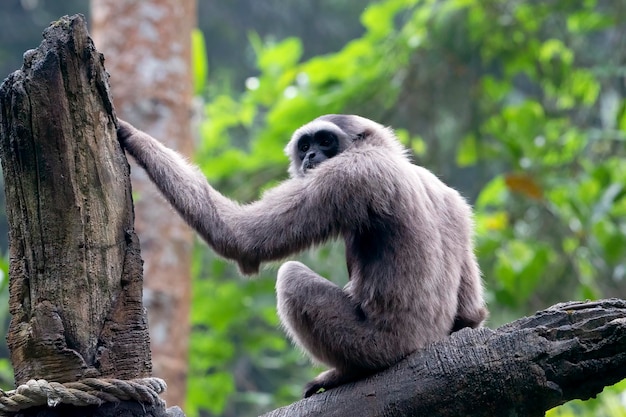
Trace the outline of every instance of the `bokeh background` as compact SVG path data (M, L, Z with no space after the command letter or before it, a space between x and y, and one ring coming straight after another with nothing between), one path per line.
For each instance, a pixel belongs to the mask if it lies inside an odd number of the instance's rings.
M324 113L356 113L394 127L416 162L433 171L447 183L461 191L476 208L476 243L491 314L488 326L494 327L562 301L626 296L626 2L610 0L351 0L239 0L235 1L197 0L191 43L191 78L171 81L193 85L193 158L217 189L236 200L249 202L286 176L287 158L281 153L293 129ZM277 264L266 266L258 278L242 278L233 265L216 258L210 249L198 239L190 248L191 293L185 303L191 305L189 344L181 398L175 399L190 416L251 417L298 399L302 385L319 371L288 343L277 322L273 289ZM21 66L23 52L39 45L44 27L64 14L82 13L91 18L98 0L1 0L0 5L0 79ZM626 386L624 382L605 390L596 400L572 402L547 412L549 417L584 416L626 416ZM347 275L342 244L331 243L297 257L337 283L346 283ZM0 206L1 330L7 327L7 229L4 204ZM7 389L13 384L7 348L0 346L0 382ZM178 285L176 275L158 278ZM144 0L145 7L158 6L159 0Z

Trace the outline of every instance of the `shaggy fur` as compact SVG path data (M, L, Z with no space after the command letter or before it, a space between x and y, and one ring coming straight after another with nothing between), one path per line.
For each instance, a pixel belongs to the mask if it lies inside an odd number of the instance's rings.
M211 187L197 168L147 134L120 120L118 134L120 142L145 170L178 212L220 256L236 261L244 274L257 273L261 262L280 259L331 239L344 239L350 282L343 289L323 278L301 263L290 261L280 266L276 284L278 311L282 324L292 340L307 351L313 359L331 367L306 386L305 397L389 367L414 351L461 328L480 326L487 314L483 299L481 278L473 251L471 209L459 193L448 187L426 169L412 164L392 131L373 121L354 115L325 115L297 129L285 150L292 161L289 170L291 178L270 190L258 201L241 205L227 198ZM337 155L304 172L295 144L300 136L324 130L337 136L340 144Z

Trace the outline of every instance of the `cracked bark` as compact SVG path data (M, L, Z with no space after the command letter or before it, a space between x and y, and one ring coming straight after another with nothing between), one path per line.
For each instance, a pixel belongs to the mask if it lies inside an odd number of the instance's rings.
M26 52L22 69L11 74L0 87L0 146L5 186L10 234L10 312L12 316L7 338L17 386L31 379L41 378L62 383L90 377L107 377L126 379L151 376L151 363L147 322L142 304L142 265L138 240L133 228L133 211L128 164L117 140L114 114L102 55L95 50L82 16L60 19L44 31L44 39L39 48ZM22 415L71 415L70 407L62 406L50 412L32 409ZM77 413L83 415L105 415L92 407L89 412L84 408ZM122 404L117 404L116 411L126 409Z
M626 378L626 300L611 299L588 303L574 302L562 303L528 317L523 318L496 329L465 329L412 355L389 369L367 379L343 386L267 413L262 417L289 417L335 416L340 417L411 416L525 416L530 417L543 416L547 410L573 399L588 399L598 394L603 388Z

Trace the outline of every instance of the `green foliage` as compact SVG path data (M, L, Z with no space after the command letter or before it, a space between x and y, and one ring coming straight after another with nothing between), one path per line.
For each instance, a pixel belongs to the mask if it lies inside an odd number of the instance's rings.
M626 417L626 408L624 404L624 394L626 391L626 381L622 381L612 387L606 388L603 395L599 398L593 399L587 401L575 400L568 403L563 406L554 408L546 413L546 417L579 417L583 416L590 417Z
M552 0L538 3L518 0L386 0L371 4L360 17L366 32L335 53L303 60L304 47L298 38L266 43L253 33L249 37L257 56L259 74L246 80L247 90L237 98L213 88L207 103L197 161L213 183L231 197L245 202L258 197L261 191L285 177L287 160L281 151L295 128L324 113L357 113L397 127L398 136L420 162L475 200L478 253L486 281L492 327L559 301L614 296L626 297L626 104L618 76L623 78L626 50L607 43L626 35L617 22L625 18L626 10L616 2ZM273 294L275 269L263 270L259 279L242 280L232 265L225 264L202 249L196 252L190 385L188 413L195 416L202 409L216 415L252 415L296 399L302 383L314 374L300 354L292 349L277 326ZM550 417L619 415L621 383L592 402L575 402L549 412ZM326 276L345 282L346 274L340 243L303 254L304 260Z
M363 20L369 30L362 38L352 41L340 52L324 56L315 57L303 63L299 63L303 48L299 40L291 38L276 43L264 44L254 35L249 36L256 52L260 76L249 78L247 82L248 90L236 101L227 94L215 97L206 105L207 118L210 122L202 128L203 139L198 158L208 176L215 180L230 178L234 175L273 169L278 164L284 165L286 160L282 150L294 128L322 114L342 111L350 107L350 103L376 96L377 100L384 98L392 105L400 84L390 90L387 80L394 74L389 70L406 64L408 53L387 40L394 31L393 19L395 15L407 2L393 1L370 6L364 14ZM382 48L372 48L377 44L381 44ZM389 58L393 59L394 65L390 66ZM232 144L241 145L234 150Z
M9 307L8 280L9 262L7 256L2 256L0 259L0 334L7 334L7 328L9 320ZM14 384L13 369L9 357L2 357L0 360L0 389L5 390L14 389ZM2 342L0 344L0 351L4 352L8 352L5 338L2 338Z
M506 228L500 222L478 237L486 275L492 277L495 298L506 306L517 307L535 297L538 287L546 292L548 302L562 297L595 298L603 295L607 278L614 286L622 279L626 246L622 239L625 224L621 215L624 203L624 152L613 152L622 149L623 133L613 128L619 123L616 112L602 114L602 104L599 99L602 88L610 88L610 78L598 76L602 62L583 65L590 58L583 55L590 41L586 33L612 24L611 14L598 11L594 2L585 2L585 17L577 10L569 17L567 4L549 1L538 5L511 2L512 8L505 26L500 19L485 19L480 27L488 33L512 33L512 42L493 43L493 39L478 39L486 63L504 69L500 74L483 78L481 107L486 109L478 129L481 133L480 140L464 158L470 162L478 160L470 154L478 147L484 148L483 158L507 162L499 194L493 194L493 187L485 188L478 201L490 203L484 218L505 213ZM488 9L472 7L470 15L488 15ZM606 126L598 126L593 116L608 119ZM565 286L567 293L558 290L566 279L576 284ZM465 146L459 148L460 158L468 152ZM486 256L498 245L495 257Z
M206 55L206 48L202 32L196 29L191 32L191 48L192 64L191 66L193 75L194 87L194 94L202 94L205 90L208 77L208 61Z

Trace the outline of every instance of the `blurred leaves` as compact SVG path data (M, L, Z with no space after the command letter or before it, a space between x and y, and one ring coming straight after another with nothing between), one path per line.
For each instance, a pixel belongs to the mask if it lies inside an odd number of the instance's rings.
M208 62L206 54L206 47L203 34L196 28L191 34L191 50L192 64L191 66L193 75L194 89L194 93L198 95L204 92L208 78Z
M8 290L9 284L9 264L8 255L0 256L0 334L7 334L9 322L9 295ZM9 390L14 388L14 378L12 365L8 355L8 348L6 342L6 338L3 338L0 347L1 356L0 361L0 390Z
M395 127L399 140L413 152L414 159L463 192L475 204L476 246L486 283L492 327L560 301L626 295L626 105L623 78L626 72L626 6L620 2L551 0L547 1L495 0L386 0L372 3L360 14L365 33L334 53L304 59L307 42L293 38L264 40L252 32L248 35L257 57L258 73L246 80L246 91L236 97L229 91L209 88L197 161L214 185L236 200L249 201L259 197L262 191L286 177L287 160L282 151L295 128L324 113L357 113ZM204 248L196 252L191 376L188 413L210 410L211 415L237 416L252 415L297 399L302 384L315 373L300 353L291 348L278 327L273 298L274 267L263 270L257 279L242 279L233 266L217 259ZM550 417L612 415L624 403L622 383L592 402L567 404L549 412ZM302 254L300 259L340 284L347 280L341 242Z

